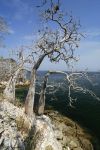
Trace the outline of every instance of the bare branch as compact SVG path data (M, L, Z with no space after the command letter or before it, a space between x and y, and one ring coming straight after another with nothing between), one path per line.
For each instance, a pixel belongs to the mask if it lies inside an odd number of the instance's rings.
M74 73L76 72L72 73L68 73L61 71L48 71L45 76L44 79L44 80L41 90L39 102L38 107L38 114L40 115L44 113L45 101L45 96L47 85L48 77L53 74L63 74L65 77L65 81L66 79L67 83L65 83L68 87L68 94L69 102L69 106L74 107L73 104L73 102L77 100L77 98L72 98L71 93L72 90L74 90L74 92L81 92L85 94L89 93L87 94L89 94L94 98L100 101L100 98L96 96L96 94L92 91L86 88L82 88L84 87L78 85L76 81L78 78L79 80L79 76L80 77L84 78L83 77L90 82L90 81L87 75L86 74L86 73L79 72L78 74L78 72ZM52 86L50 87L54 89L54 87Z

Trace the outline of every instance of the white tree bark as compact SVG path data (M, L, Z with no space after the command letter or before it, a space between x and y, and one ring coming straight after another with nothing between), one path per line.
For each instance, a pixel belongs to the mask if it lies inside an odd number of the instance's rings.
M45 96L47 84L48 79L49 75L54 74L64 74L68 79L68 74L62 71L48 71L48 72L45 76L43 84L40 95L38 106L38 115L42 115L44 113L45 101Z
M36 78L36 74L37 70L42 62L44 58L46 55L47 54L45 54L41 55L41 56L37 61L33 67L31 75L31 81L28 93L26 98L25 105L25 113L30 117L34 115L34 111L33 110L34 104L35 90L35 86L36 82L35 84Z
M56 140L58 139L56 139L52 124L50 118L44 115L42 116L40 116L36 118L36 123L34 135L34 144L32 146L32 150L62 150L62 147L59 141Z
M28 93L26 98L25 105L25 112L28 116L32 117L30 116L33 116L33 107L34 103L35 91L35 87L36 75L36 71L37 70L33 69L31 77L31 81Z
M23 64L20 64L18 67L18 68L13 75L12 74L8 82L7 83L6 88L4 90L3 94L6 99L12 102L16 101L15 100L15 88L16 82L18 75L22 68Z

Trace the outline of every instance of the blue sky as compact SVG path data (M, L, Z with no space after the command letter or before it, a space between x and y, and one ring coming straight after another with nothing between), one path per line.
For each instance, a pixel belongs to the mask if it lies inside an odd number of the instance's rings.
M81 40L79 48L76 51L76 55L80 57L79 62L75 65L75 69L78 70L84 70L88 68L89 71L99 71L100 69L100 16L99 18L100 10L100 0L61 0L62 2L62 8L63 10L73 14L78 21L79 18L82 26L81 29L82 34L83 33L84 33L86 38ZM0 15L4 17L8 23L10 30L11 34L6 36L4 41L6 46L5 48L0 48L0 56L4 56L7 57L9 53L10 50L20 46L21 45L26 45L30 43L34 39L35 39L38 28L42 25L39 18L39 12L35 6L39 4L40 0L0 0ZM50 64L47 59L42 63L42 64L40 68L42 70L47 70L49 64L49 69L53 69L64 70L66 69L66 65L62 62L59 64Z

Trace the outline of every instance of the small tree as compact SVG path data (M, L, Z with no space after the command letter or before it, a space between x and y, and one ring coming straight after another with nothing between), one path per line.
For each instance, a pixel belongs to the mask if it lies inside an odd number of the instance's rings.
M26 98L25 105L25 111L28 116L32 116L33 114L34 98L35 94L35 90L36 74L37 71L46 56L50 61L51 62L58 62L62 60L63 61L67 64L72 60L76 60L76 58L74 56L74 51L78 46L78 42L80 41L80 37L81 35L79 32L80 23L76 23L76 22L72 16L66 16L61 12L60 7L59 1L56 2L58 3L53 2L53 0L50 0L50 2L48 6L50 8L45 9L45 12L42 13L43 17L51 26L51 28L46 27L41 31L39 31L40 37L38 41L37 40L37 44L35 52L36 52L38 57L35 62L32 68L31 79L31 81L28 93ZM52 24L56 25L52 28Z
M89 80L88 76L86 72L69 72L69 73L62 71L49 71L45 74L43 84L41 89L40 96L38 104L38 109L37 111L38 115L42 115L44 113L45 101L45 95L47 91L46 91L48 83L48 79L50 75L55 74L60 74L64 75L64 82L67 87L68 85L68 93L69 105L70 107L74 107L73 102L76 101L76 98L72 98L71 93L71 91L77 92L81 92L85 94L90 94L90 96L91 96L99 101L100 101L100 98L96 96L94 92L86 88L81 86L77 81L78 80L81 78L86 80L87 81L92 85L92 83L90 79ZM52 86L53 92L51 93L55 93L58 90L60 89L58 88L63 89L62 85L58 86L58 84L55 91L53 85ZM50 84L49 86L51 87ZM66 89L67 91L67 88Z
M13 73L10 74L9 78L3 93L4 93L4 97L11 101L12 102L16 101L15 100L15 88L16 82L18 78L18 76L20 72L23 68L25 63L29 62L30 60L30 55L29 55L25 57L23 52L23 48L21 48L20 50L19 48L18 55L17 53L18 57L16 66L16 70L15 67Z

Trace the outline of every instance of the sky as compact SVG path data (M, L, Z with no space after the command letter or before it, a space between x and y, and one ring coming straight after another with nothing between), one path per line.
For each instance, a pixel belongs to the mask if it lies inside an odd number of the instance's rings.
M75 55L79 57L79 61L76 63L74 65L75 70L81 70L96 71L100 71L100 16L99 18L100 12L100 0L61 0L62 4L62 7L63 11L71 13L78 20L80 20L82 26L80 30L85 36L81 41L78 49L76 49ZM0 56L7 57L9 56L11 49L15 49L20 46L29 44L36 38L37 32L40 26L42 26L42 23L39 16L40 12L38 10L36 6L39 4L40 0L0 0L0 16L4 17L4 18L7 22L9 26L10 32L10 34L5 36L4 45L5 43L5 48L0 47ZM46 70L51 69L56 70L54 69L61 70L66 70L66 65L62 62L58 64L51 64L46 58L40 67L40 70Z

